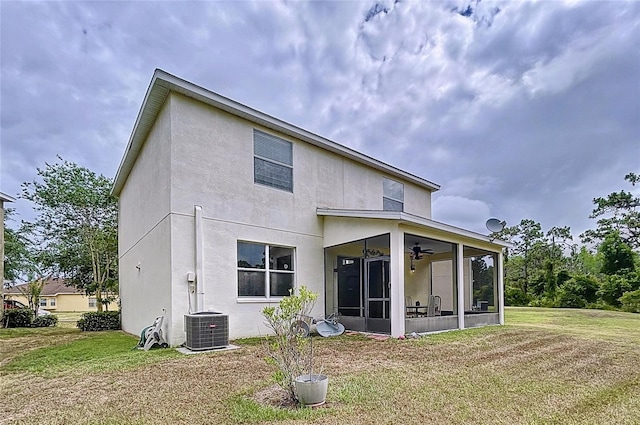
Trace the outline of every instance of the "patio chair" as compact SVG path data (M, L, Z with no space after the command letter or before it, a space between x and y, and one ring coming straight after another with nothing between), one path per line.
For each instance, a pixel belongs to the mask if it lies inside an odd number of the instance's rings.
M430 295L428 299L427 312L427 317L441 316L441 297L437 295Z

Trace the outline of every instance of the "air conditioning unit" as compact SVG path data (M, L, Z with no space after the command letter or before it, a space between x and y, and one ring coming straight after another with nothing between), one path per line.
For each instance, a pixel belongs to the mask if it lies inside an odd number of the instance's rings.
M228 316L217 312L199 312L191 314L184 315L184 326L186 334L186 340L185 347L193 351L223 348L229 345Z

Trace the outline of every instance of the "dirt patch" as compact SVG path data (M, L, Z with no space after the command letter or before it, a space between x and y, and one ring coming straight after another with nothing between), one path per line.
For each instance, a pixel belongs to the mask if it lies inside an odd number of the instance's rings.
M274 384L256 392L253 398L257 403L264 406L268 406L276 408L295 409L299 408L298 403L292 398L288 392L278 385Z

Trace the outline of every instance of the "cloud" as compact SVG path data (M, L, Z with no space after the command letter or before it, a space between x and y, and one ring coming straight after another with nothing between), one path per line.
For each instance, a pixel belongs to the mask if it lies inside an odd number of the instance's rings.
M433 204L433 219L442 222L458 227L482 233L487 233L484 225L487 219L492 218L490 206L486 202L479 200L466 198L461 196L449 195L435 197Z
M114 176L154 68L159 68L442 185L442 190L434 198L434 215L447 222L467 223L482 230L489 212L512 223L531 217L549 227L571 225L577 233L590 225L591 199L625 187L623 176L640 165L640 88L636 77L640 74L640 2L394 2L1 2L1 100L2 150L0 182L3 191L15 195L21 182L33 179L36 167L55 160L56 154L107 175ZM471 5L472 13L460 15Z

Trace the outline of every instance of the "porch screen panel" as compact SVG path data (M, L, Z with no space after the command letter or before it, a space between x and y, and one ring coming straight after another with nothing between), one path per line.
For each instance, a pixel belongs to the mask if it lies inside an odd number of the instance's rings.
M349 316L361 316L361 281L360 272L361 264L359 258L351 258L338 256L338 310L340 315Z

